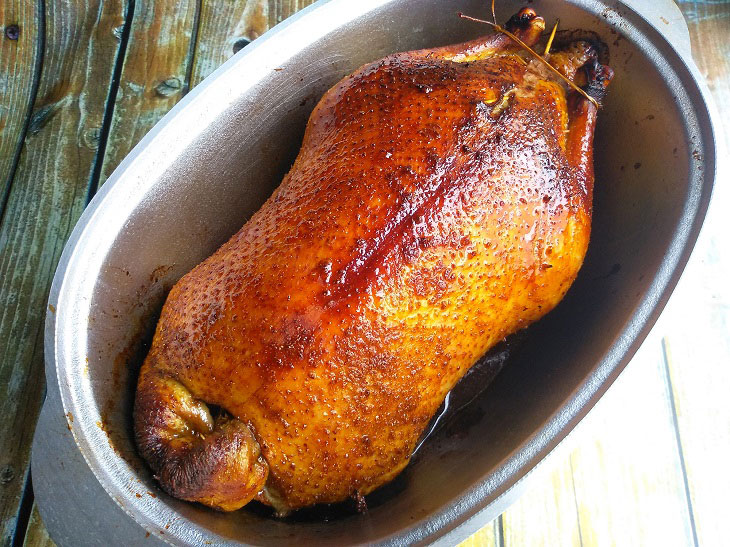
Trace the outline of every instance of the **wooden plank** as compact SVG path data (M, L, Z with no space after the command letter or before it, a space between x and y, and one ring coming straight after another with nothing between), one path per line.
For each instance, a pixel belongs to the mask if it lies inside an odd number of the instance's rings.
M198 0L139 0L134 3L132 22L109 134L98 185L102 185L117 166L133 147L182 96L186 86L191 61Z
M46 35L42 73L28 133L17 167L0 227L0 413L3 417L0 427L0 545L11 541L18 521L21 500L27 482L30 445L44 387L43 346L43 327L48 289L65 240L86 202L87 190L98 143L95 136L99 134L119 43L113 32L124 23L122 0L86 0L74 2L45 2Z
M504 546L575 546L580 545L580 532L573 489L573 479L569 459L563 459L558 462L547 462L553 468L549 473L544 470L538 471L538 475L529 486L528 491L502 515Z
M202 2L199 28L191 77L191 87L195 86L240 49L258 37L271 27L303 8L311 4L315 0L284 1L280 0L248 0L244 2L221 1L217 2Z
M154 2L137 3L125 61L120 80L121 82L105 156L98 185L102 184L131 149L183 95L186 88L195 86L240 48L297 11L311 4L315 0L263 0L202 2L199 6L192 0L177 2L170 0L162 0Z
M687 488L691 502L699 545L727 545L727 494L730 490L730 469L726 464L730 459L730 413L727 402L730 386L730 263L727 243L730 221L727 212L730 207L730 162L722 151L714 193L702 233L686 270L662 318L666 363L671 382L674 405L687 478ZM679 2L689 25L694 57L712 92L721 114L718 128L724 135L726 143L730 143L730 126L727 122L730 100L730 42L726 39L730 25L730 5L726 2L685 2Z
M642 545L683 546L694 544L692 520L685 493L683 471L672 414L658 331L653 331L620 378L590 416L591 422L582 432L584 436L570 458L583 545L597 545L608 542L623 546Z
M113 118L109 120L110 132L101 158L97 158L102 182L130 149L183 94L170 79L175 78L184 85L194 18L195 2L188 2L183 16L178 19L178 4L174 2L141 2L135 2L135 11L131 13L129 34L121 79L124 84L116 93L112 89L111 96L115 96ZM53 545L34 505L27 528L25 544L44 547ZM97 34L107 32L118 41L124 34L122 20L117 20L111 28L104 20L100 20ZM75 14L75 23L93 26L96 18L92 9ZM99 81L90 80L90 90L103 90L106 94L111 78L111 71L108 77ZM79 213L86 199L79 204L77 199L66 206L74 220ZM106 95L96 98L92 101L96 110L103 114ZM111 7L104 4L104 11L122 14L120 1ZM93 170L91 162L85 175L83 189ZM97 139L102 133L100 117L97 129L93 134ZM69 135L77 135L72 126L65 128ZM114 66L111 59L105 63L110 69ZM91 181L92 188L97 185L96 181Z
M316 0L269 0L269 26L272 27L302 9L313 3Z
M500 547L501 517L499 517L473 534L468 538L459 544L458 547Z
M39 3L19 0L0 1L0 217L12 176L20 152L39 76L42 56L42 15Z
M29 520L23 545L26 547L55 547L55 544L50 537L42 521L36 505L34 504Z
M236 52L269 29L269 0L248 0L243 2L221 1L217 2L203 2L201 9L199 21L199 28L194 56L194 62L191 74L191 88L199 83Z
M689 545L693 543L690 515L686 503L682 471L666 385L659 338L654 334L647 341L627 368L605 395L548 463L554 467L551 471L539 470L527 493L504 513L504 545L637 545Z

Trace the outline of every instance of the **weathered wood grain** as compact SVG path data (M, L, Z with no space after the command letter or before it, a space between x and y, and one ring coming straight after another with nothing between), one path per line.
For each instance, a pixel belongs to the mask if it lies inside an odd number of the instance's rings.
M0 218L25 133L39 78L42 56L43 31L41 4L37 1L8 0L0 3Z
M499 547L502 545L501 540L501 517L499 517L479 530L458 545L458 547Z
M235 53L275 25L311 3L315 0L284 1L278 0L248 0L241 2L230 1L203 2L201 6L198 31L191 75L191 88L199 83Z
M312 4L315 0L269 0L269 26L272 27L302 9Z
M42 521L36 505L34 504L29 520L27 529L23 543L24 547L55 547L55 544L48 534L48 533Z
M612 544L630 546L656 545L681 547L694 544L692 520L685 492L683 470L673 421L665 371L663 364L659 332L654 330L603 401L599 403L588 427L583 430L584 437L570 457L582 540L584 545Z
M190 84L192 88L205 78L236 52L269 29L269 14L271 1L267 0L248 0L243 2L202 2Z
M45 2L46 34L43 65L37 98L0 226L0 413L3 417L0 426L0 544L6 544L15 533L21 499L27 482L30 445L44 387L43 348L43 325L49 286L64 243L70 230L86 203L87 190L98 143L96 137L102 124L105 104L119 43L113 31L123 23L122 0Z
M134 9L128 41L104 157L97 185L102 185L120 162L137 143L183 95L192 58L192 44L199 2L195 0L137 0L134 4Z
M726 153L721 152L713 198L703 230L689 264L662 319L664 327L664 346L667 369L670 376L677 423L687 477L687 488L691 500L699 545L728 545L728 493L730 489L730 469L726 462L730 461L730 412L728 402L730 390L730 257L727 236L730 231L730 186L730 163ZM730 142L730 126L728 122L730 99L730 42L727 37L730 30L730 4L726 2L685 2L679 3L689 25L694 57L710 88L720 111L718 130L724 134L726 144Z
M663 366L659 335L653 334L607 393L585 419L548 464L556 467L544 476L540 470L535 481L520 499L504 513L504 546L603 545L641 546L646 545L693 545L691 520L685 497L683 478Z
M188 87L192 88L241 48L277 23L315 1L249 0L245 2L203 2L198 6L196 2L189 0L180 3L169 0L136 4L134 18L109 139L98 185L102 184L131 149L180 98ZM194 53L190 52L190 45L194 45Z
M563 546L580 545L580 532L573 489L573 480L569 458L558 462L548 462L548 465L555 465L551 472L539 476L523 495L502 515L504 546Z

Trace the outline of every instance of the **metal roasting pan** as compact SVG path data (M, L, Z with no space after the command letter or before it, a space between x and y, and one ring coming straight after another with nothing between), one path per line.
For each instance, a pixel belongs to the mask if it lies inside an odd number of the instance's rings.
M488 28L456 18L457 11L484 17L489 9L486 0L322 0L274 28L233 57L180 102L130 153L86 209L66 245L51 289L45 337L48 394L35 435L32 462L33 482L42 517L52 536L60 545L209 544L297 544L304 545L456 543L498 515L517 497L528 476L590 410L630 360L662 310L688 258L708 205L715 173L716 149L710 95L690 57L688 33L680 12L671 1L536 0L530 4L550 23L559 16L562 28L595 29L608 45L615 77L600 117L596 138L594 225L588 256L577 281L557 309L527 331L522 346L487 389L429 439L400 478L371 497L368 513L275 520L254 509L225 514L170 498L160 490L133 448L130 417L135 376L165 295L173 283L233 234L276 187L297 153L307 118L320 96L341 77L366 62L397 51L458 42L485 33ZM501 22L523 5L519 1L497 1Z

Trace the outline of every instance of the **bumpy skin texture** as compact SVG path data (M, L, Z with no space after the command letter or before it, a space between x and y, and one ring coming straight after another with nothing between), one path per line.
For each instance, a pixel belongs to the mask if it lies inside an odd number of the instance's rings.
M141 371L135 409L135 428L139 447L165 489L176 496L226 510L237 509L255 497L282 512L322 502L337 502L356 494L365 494L389 481L406 466L421 433L449 390L494 343L540 318L560 301L580 269L589 240L592 190L592 138L597 108L547 75L502 34L461 45L397 54L363 67L331 88L312 113L298 158L276 192L230 241L179 281L166 300L151 349ZM554 55L554 63L573 79L579 66L594 61L591 47L582 41ZM545 24L529 9L511 20L511 29L532 45L536 42ZM588 78L605 86L611 71L593 62ZM206 404L226 409L215 421Z

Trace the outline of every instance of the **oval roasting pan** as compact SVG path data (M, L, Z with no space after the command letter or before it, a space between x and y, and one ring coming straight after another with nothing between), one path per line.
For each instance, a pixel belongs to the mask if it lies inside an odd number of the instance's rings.
M669 1L644 3L594 0L536 1L531 4L549 23L559 17L563 28L595 29L609 46L615 78L599 118L595 148L596 182L592 239L585 265L571 290L556 310L528 330L521 347L498 376L465 410L469 419L453 419L432 436L397 481L371 497L369 513L278 521L250 509L226 515L165 496L136 454L131 437L130 413L136 374L165 295L172 284L232 235L276 187L297 153L307 118L321 95L340 78L364 63L393 52L457 42L483 34L488 28L456 18L457 11L484 17L488 8L485 0L322 0L267 33L231 59L181 101L131 152L85 210L65 249L51 291L46 332L46 363L49 391L34 442L33 477L42 515L58 543L131 544L153 533L147 542L284 544L295 538L301 544L455 542L496 516L514 499L524 478L576 426L624 368L656 320L689 257L707 207L714 178L716 153L709 95L689 57L688 36L677 8ZM498 16L502 21L521 7L519 2L500 0Z

